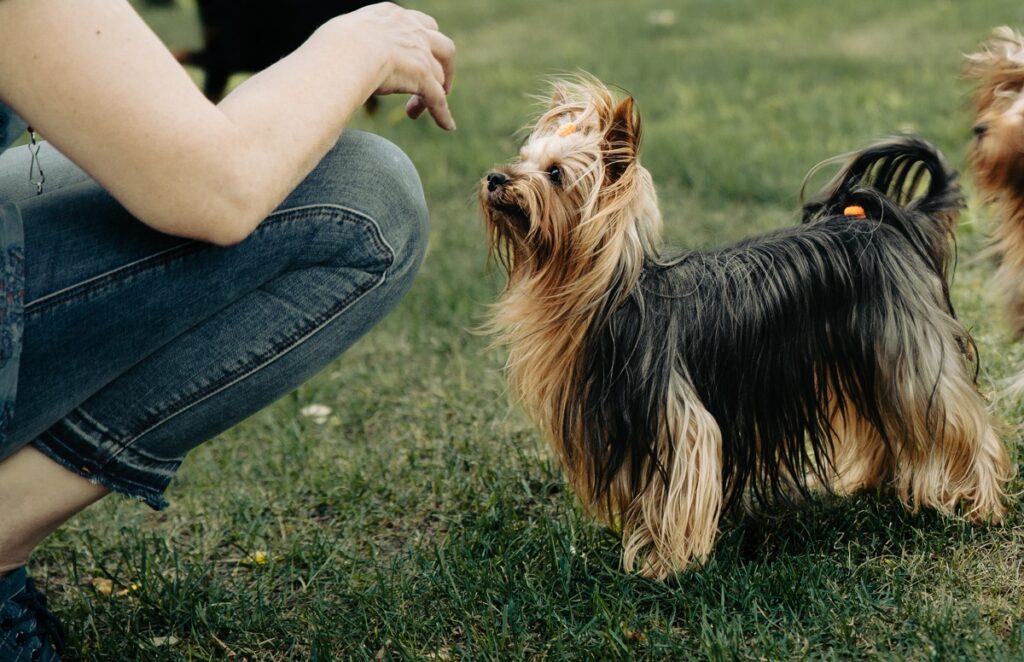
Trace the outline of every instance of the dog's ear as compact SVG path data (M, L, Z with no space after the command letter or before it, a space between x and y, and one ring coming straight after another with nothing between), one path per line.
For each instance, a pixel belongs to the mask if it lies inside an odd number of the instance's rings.
M639 149L641 130L640 119L632 97L626 97L613 110L611 122L605 134L606 148L607 171L612 180L618 179L630 164L636 160Z

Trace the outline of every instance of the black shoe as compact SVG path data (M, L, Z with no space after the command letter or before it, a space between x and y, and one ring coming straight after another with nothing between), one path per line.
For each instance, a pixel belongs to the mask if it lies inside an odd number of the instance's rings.
M0 577L0 662L10 662L59 661L65 634L62 626L55 616L47 609L45 596L36 589L32 579L28 577L24 566Z

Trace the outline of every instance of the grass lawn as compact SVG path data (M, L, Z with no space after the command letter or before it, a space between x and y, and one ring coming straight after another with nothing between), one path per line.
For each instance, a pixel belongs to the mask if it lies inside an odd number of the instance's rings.
M451 103L460 129L452 135L402 117L402 101L386 98L379 113L353 124L385 135L406 149L420 169L432 214L431 246L419 280L399 309L351 351L295 393L193 453L168 492L173 507L159 514L127 499L109 498L56 533L34 556L31 566L72 631L72 646L84 660L501 659L1024 659L1024 516L1015 508L1003 527L975 528L926 513L911 516L886 494L810 505L766 521L729 523L710 562L663 584L621 573L618 539L582 515L537 431L507 399L501 372L503 354L472 331L501 287L501 274L485 265L485 234L472 196L482 172L512 154L545 74L585 69L635 95L646 125L644 159L659 187L670 240L685 246L712 245L794 222L799 182L813 163L895 131L917 131L962 165L970 130L966 84L957 79L960 60L996 24L1024 25L1024 6L1012 0L824 0L598 0L494 2L409 1L434 15L459 46L458 73ZM1024 344L1011 344L988 281L993 265L977 257L993 219L974 204L960 226L954 301L980 345L986 391L1024 364ZM197 43L194 8L146 11L155 28L176 48ZM1006 401L997 405L1016 457L1024 406ZM322 424L300 413L311 403L332 409Z

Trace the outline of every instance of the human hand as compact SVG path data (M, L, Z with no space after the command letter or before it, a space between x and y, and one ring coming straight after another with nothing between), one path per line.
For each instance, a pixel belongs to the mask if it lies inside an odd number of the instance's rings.
M406 9L389 2L369 6L333 19L345 28L347 38L360 40L362 47L361 52L368 56L376 54L382 58L380 79L376 94L408 93L413 95L406 106L406 114L414 120L427 110L439 126L447 130L455 130L455 123L447 103L447 95L451 89L454 70L455 46L451 39L439 31L437 22L430 16L418 11Z

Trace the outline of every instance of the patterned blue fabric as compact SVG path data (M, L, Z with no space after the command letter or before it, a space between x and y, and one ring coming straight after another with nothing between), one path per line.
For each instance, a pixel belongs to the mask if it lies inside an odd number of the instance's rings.
M0 443L4 439L12 419L17 388L20 356L22 344L25 264L23 232L21 216L17 205L0 199ZM4 104L0 102L0 152L21 135L27 126Z

